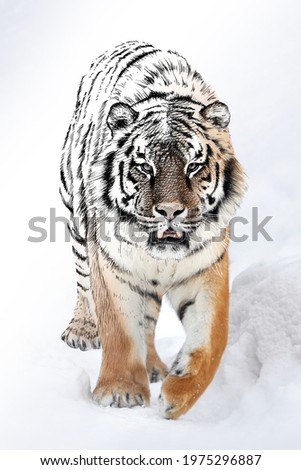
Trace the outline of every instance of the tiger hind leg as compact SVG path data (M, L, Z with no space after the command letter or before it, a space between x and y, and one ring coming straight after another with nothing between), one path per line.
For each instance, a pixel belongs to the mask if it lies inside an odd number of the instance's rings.
M148 345L147 352L147 370L150 383L158 382L162 380L166 377L168 373L168 369L166 365L162 361L158 355L153 343L153 339L147 338L147 347Z
M164 379L168 373L168 367L163 363L158 354L155 347L155 330L160 309L161 303L161 298L160 302L153 299L150 299L147 306L147 313L144 318L146 336L147 352L146 366L149 379L150 383L158 382Z
M87 300L83 295L79 293L75 310L74 315L68 326L61 336L61 338L66 344L72 348L77 348L83 351L100 348L100 344L98 332L96 324L88 309Z

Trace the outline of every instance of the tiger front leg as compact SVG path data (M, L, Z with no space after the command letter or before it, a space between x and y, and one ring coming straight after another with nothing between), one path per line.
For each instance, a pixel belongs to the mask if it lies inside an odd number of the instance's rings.
M146 347L144 329L143 312L141 304L141 297L133 284L127 282L111 268L93 263L92 268L92 284L96 310L99 320L99 334L103 352L100 373L97 383L92 395L94 402L102 406L125 407L149 405L150 395L148 377L146 367Z
M202 274L195 277L188 283L175 289L170 290L169 297L182 322L186 332L186 340L162 386L162 390L159 400L160 410L165 418L174 419L187 412L207 388L215 375L227 342L228 328L228 304L229 300L228 283L228 257L226 252L224 257L216 264Z

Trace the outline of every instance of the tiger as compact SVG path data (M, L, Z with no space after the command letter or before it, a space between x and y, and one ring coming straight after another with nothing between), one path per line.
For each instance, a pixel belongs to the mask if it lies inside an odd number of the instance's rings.
M150 404L150 383L163 380L159 399L159 411L164 418L175 419L187 412L204 392L214 377L227 343L229 292L228 269L228 248L230 236L230 222L241 202L246 188L244 170L235 156L229 132L230 113L227 105L219 101L215 93L179 53L170 50L164 51L144 42L128 41L99 56L81 80L77 95L75 110L64 142L60 167L60 196L69 213L68 222L77 278L77 299L74 316L61 337L69 346L83 350L102 348L101 368L91 399L99 406L123 407L146 406ZM155 332L163 296L167 297L184 328L187 337L170 368L160 359L155 346Z

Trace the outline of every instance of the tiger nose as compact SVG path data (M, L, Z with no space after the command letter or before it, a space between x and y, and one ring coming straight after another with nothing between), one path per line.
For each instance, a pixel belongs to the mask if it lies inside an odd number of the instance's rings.
M185 209L185 208L182 204L178 203L161 203L156 205L153 209L154 215L159 215L164 217L168 220L172 220L176 217L182 215L183 217Z

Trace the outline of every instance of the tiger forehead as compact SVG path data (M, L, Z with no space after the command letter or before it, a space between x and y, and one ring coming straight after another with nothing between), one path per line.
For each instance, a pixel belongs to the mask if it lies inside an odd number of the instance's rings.
M197 155L201 155L203 151L203 147L201 143L195 136L185 142L185 144L177 142L170 141L162 142L158 143L157 148L163 153L171 153L179 155L189 160ZM148 151L150 148L148 140L140 136L135 139L133 143L134 151L142 157L142 155L146 156L149 152ZM148 155L149 157L152 155Z

